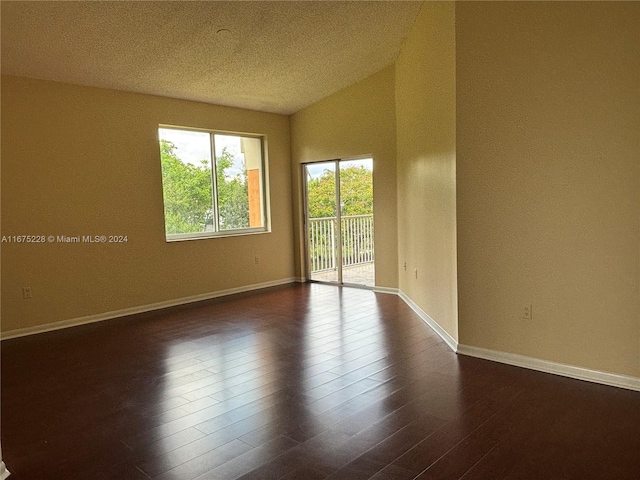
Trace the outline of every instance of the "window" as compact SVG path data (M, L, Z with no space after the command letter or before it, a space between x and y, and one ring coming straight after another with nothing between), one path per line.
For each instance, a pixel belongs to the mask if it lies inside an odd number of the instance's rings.
M267 209L264 182L265 161L264 148L264 138L259 136L208 131L161 126L159 132L162 174L166 241L183 240L220 236L267 232Z

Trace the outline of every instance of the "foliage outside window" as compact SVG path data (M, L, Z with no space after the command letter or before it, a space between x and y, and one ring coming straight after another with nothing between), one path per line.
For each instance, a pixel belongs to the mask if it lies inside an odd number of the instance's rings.
M373 261L373 160L369 159L339 161L339 171L335 170L336 162L322 162L317 165L307 164L306 168L307 180L307 209L309 217L308 229L310 268L314 272L335 268L336 243L338 239L336 235L339 228L342 241L341 245L343 266L369 262ZM340 213L341 219L339 226L337 218L337 179L339 183ZM320 170L325 164L329 167Z
M354 163L340 168L340 182L341 216L349 216L373 214L373 184L372 171L363 165ZM327 169L323 171L321 175L308 179L308 201L310 218L332 217L336 216L335 193L335 171Z
M159 128L166 238L168 241L262 232L266 231L266 206L264 190L264 161L262 137L163 127Z

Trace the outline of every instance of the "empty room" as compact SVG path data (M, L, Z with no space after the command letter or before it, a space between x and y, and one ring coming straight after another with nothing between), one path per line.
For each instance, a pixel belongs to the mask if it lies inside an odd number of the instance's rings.
M2 1L1 6L1 156L0 479L248 480L631 479L640 478L640 2L254 1Z

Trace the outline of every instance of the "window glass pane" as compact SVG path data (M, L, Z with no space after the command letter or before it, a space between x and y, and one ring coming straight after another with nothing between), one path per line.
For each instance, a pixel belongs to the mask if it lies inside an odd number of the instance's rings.
M338 261L337 248L338 230L336 208L337 197L336 184L336 162L326 162L306 165L307 196L308 218L308 250L310 258L310 272L312 280L335 282L339 281Z
M335 162L310 164L306 166L308 187L308 194L309 214L310 218L331 218L336 217L336 191Z
M340 161L340 182L341 216L366 215L373 215L373 159L359 159L357 160Z
M166 234L179 234L214 231L214 225L211 148L210 134L205 132L160 128L159 132L162 168L163 193L165 216L165 228Z
M243 137L241 140L244 156L247 179L249 217L250 227L264 227L263 215L264 209L263 201L262 180L263 176L262 167L263 163L262 146L262 141L258 138Z
M373 286L375 282L374 251L373 178L373 159L359 159L340 162L341 235L342 267L342 282L347 283Z
M216 134L215 139L216 175L220 230L228 230L263 227L262 182L262 153L261 142L260 138L255 138Z

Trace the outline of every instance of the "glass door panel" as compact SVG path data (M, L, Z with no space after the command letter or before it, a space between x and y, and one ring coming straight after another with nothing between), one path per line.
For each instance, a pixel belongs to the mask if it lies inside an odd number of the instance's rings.
M341 161L339 164L340 182L339 188L340 200L342 267L342 282L346 284L353 284L371 286L375 285L374 257L373 204L373 159L365 159Z
M307 199L307 243L309 276L310 280L340 283L338 259L339 232L337 218L337 199L336 162L325 162L305 165L305 172Z

